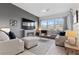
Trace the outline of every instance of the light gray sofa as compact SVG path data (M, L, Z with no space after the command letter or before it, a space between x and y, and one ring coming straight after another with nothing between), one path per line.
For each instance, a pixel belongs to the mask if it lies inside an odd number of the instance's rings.
M24 43L21 39L15 38L17 39L11 39L13 40L9 39L8 35L1 31L0 32L0 55L14 55L24 51Z

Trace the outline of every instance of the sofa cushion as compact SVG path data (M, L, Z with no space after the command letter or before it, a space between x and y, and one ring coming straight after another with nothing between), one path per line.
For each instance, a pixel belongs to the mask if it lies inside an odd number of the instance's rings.
M1 31L0 32L0 41L10 40L9 39L9 38L7 34L5 32Z
M10 39L16 39L16 38L15 34L11 31L10 30L9 34L8 34Z

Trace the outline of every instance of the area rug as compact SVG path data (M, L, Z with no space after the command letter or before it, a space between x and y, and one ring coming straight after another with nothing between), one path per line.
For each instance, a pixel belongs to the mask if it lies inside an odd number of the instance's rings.
M53 41L49 39L40 39L38 45L38 46L31 48L29 51L37 55L45 55L48 51L52 45Z

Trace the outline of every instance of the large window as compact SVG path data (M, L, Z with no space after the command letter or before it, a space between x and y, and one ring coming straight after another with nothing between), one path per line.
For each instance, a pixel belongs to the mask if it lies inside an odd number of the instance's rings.
M55 23L54 19L49 19L48 22L48 29L54 29L54 21Z
M62 18L56 18L54 19L42 20L41 19L40 25L41 23L41 28L46 29L51 29L62 30L63 28L64 23L64 19Z
M63 30L64 20L63 18L57 18L59 19L55 19L55 29L58 30Z
M48 25L54 25L54 20L50 19L48 21Z
M47 20L41 20L41 21L40 25L41 23L41 28L42 28L46 29L47 27Z

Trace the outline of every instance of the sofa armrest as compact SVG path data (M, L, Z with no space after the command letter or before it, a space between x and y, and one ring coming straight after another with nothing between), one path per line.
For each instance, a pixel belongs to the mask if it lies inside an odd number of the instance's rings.
M23 52L24 50L24 41L23 40L16 37L17 38L12 40L19 40L20 48L19 47L19 52Z
M17 40L14 39L13 40L1 41L0 42L0 55L11 55L19 53L20 43L19 45L19 40L15 39Z

